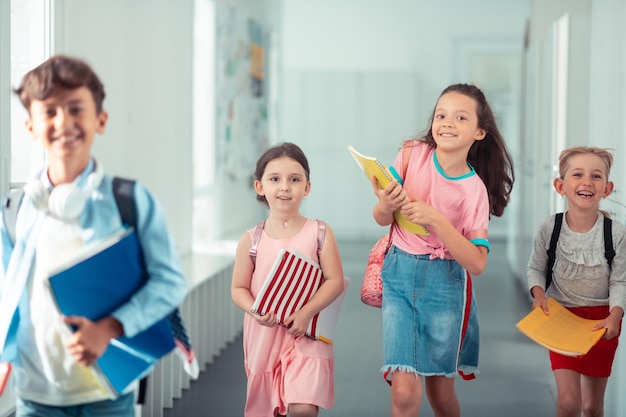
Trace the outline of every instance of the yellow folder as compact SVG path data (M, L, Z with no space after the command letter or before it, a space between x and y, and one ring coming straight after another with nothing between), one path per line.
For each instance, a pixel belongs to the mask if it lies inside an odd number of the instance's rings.
M549 315L546 315L540 307L535 308L526 316L515 325L525 335L538 344L552 351L568 356L583 356L604 336L606 329L592 330L593 326L603 320L590 320L579 317L568 310L550 296L548 302Z
M384 189L394 178L402 185L402 179L392 166L388 167L383 166L377 158L364 155L355 150L352 146L348 146L348 149L351 154L368 179L369 181L373 175L377 180L381 189ZM395 221L404 229L410 232L421 235L428 235L429 233L425 227L411 222L398 210L394 214Z

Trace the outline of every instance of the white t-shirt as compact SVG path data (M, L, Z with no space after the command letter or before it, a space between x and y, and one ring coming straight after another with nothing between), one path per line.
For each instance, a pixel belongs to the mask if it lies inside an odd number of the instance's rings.
M63 321L46 283L49 272L68 260L84 246L80 227L75 223L64 222L48 215L43 222L36 245L36 260L34 268L34 275L29 284L30 314L28 321L32 324L31 332L21 332L21 337L18 343L19 358L23 367L14 374L16 393L21 398L48 405L59 406L67 406L107 399L108 395L97 379L92 368L77 363L66 348L67 339L71 336L71 331Z

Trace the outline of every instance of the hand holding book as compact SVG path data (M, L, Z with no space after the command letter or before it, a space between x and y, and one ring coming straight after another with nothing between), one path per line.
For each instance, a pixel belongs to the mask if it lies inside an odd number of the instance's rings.
M402 178L392 166L387 167L383 166L377 158L367 156L362 154L355 150L352 146L348 146L349 151L368 179L376 178L381 189L385 188L395 179L399 184L403 184ZM421 235L428 235L429 233L425 227L411 222L398 209L394 213L394 218L397 224L407 231Z
M78 320L69 324L75 325L85 318L94 322L109 316L117 308L126 302L148 279L137 234L132 228L113 235L109 238L88 246L69 262L50 272L48 282L51 293L61 314L65 316L76 316ZM166 316L148 328L132 337L121 337L111 340L103 354L92 365L100 379L105 390L115 396L125 391L134 381L147 375L159 359L175 349L176 345L169 320Z
M256 297L251 312L264 316L268 314L275 314L277 324L285 326L289 325L288 319L314 296L322 283L323 279L322 272L318 264L312 260L296 252L292 252L282 249L278 254L275 261L260 290ZM309 320L306 336L332 344L334 334L339 314L348 284L348 279L344 277L344 292L329 305Z
M579 317L565 308L554 299L550 297L548 301L549 314L547 316L541 307L537 307L515 325L519 331L541 346L560 354L573 357L584 355L602 338L606 329L593 330L594 326L602 320L590 320Z

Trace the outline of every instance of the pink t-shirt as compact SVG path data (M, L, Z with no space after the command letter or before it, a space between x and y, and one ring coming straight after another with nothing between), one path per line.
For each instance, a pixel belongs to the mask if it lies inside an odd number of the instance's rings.
M410 142L404 152L411 152L403 187L411 201L420 200L425 202L443 214L454 226L459 232L476 245L481 245L490 248L488 240L489 202L487 191L483 182L473 169L469 173L459 177L448 177L443 171L437 162L435 149L419 139ZM426 236L414 234L395 226L393 233L393 244L404 251L413 254L430 254L432 258L453 258L438 236L432 232ZM394 167L400 174L404 171L401 151L394 162Z

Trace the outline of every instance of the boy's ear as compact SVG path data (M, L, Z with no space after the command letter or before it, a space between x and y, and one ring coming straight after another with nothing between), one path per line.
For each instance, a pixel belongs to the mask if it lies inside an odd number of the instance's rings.
M614 188L614 184L612 181L608 181L605 188L603 196L604 198L610 195L612 192Z
M32 120L29 115L29 117L25 120L25 125L26 129L29 133L29 134L33 135L33 124Z
M96 133L103 134L105 130L106 124L108 120L108 113L104 111L101 111L97 116L98 121L98 125L96 129Z
M563 186L563 180L559 177L558 177L554 179L553 184L554 188L558 194L563 195L564 195Z

